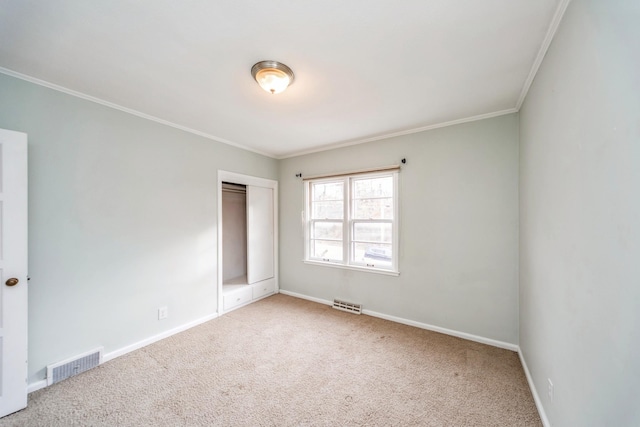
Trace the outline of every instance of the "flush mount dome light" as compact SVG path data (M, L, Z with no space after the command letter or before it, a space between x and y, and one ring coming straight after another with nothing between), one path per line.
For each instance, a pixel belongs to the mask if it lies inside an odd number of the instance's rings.
M294 75L291 69L286 65L276 61L269 60L265 61L261 61L252 66L251 73L258 84L266 91L272 94L276 94L284 91L287 87L293 83L294 79Z

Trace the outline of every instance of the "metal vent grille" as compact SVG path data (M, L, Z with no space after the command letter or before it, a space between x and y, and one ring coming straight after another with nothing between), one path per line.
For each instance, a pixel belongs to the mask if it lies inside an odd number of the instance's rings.
M332 307L339 310L348 312L356 314L361 314L362 312L362 305L360 304L351 303L335 299L334 299Z
M85 353L58 363L47 366L47 385L51 385L86 371L99 365L102 361L102 348L101 348Z

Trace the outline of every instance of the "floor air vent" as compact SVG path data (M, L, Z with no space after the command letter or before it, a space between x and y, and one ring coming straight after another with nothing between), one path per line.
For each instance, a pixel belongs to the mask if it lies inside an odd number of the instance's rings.
M336 309L356 314L361 314L362 312L362 308L361 304L359 304L351 303L335 299L334 299L332 307Z
M103 348L99 348L57 363L47 366L47 385L51 385L63 380L81 373L97 366L102 362L102 354Z

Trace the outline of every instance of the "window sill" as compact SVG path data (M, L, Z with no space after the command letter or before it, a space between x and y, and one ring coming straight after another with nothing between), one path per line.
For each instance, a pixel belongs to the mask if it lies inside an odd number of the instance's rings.
M316 261L304 260L303 262L306 264L319 266L337 268L358 271L369 273L385 275L390 276L399 276L401 272L391 270L379 269L347 265L336 263Z

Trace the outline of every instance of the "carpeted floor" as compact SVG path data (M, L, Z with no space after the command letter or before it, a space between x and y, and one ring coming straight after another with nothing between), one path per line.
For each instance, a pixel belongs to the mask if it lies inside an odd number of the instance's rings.
M0 426L377 426L540 426L541 422L516 353L367 316L344 313L323 305L283 295L275 295L194 328L113 360L85 373L31 394L28 408L0 420Z

